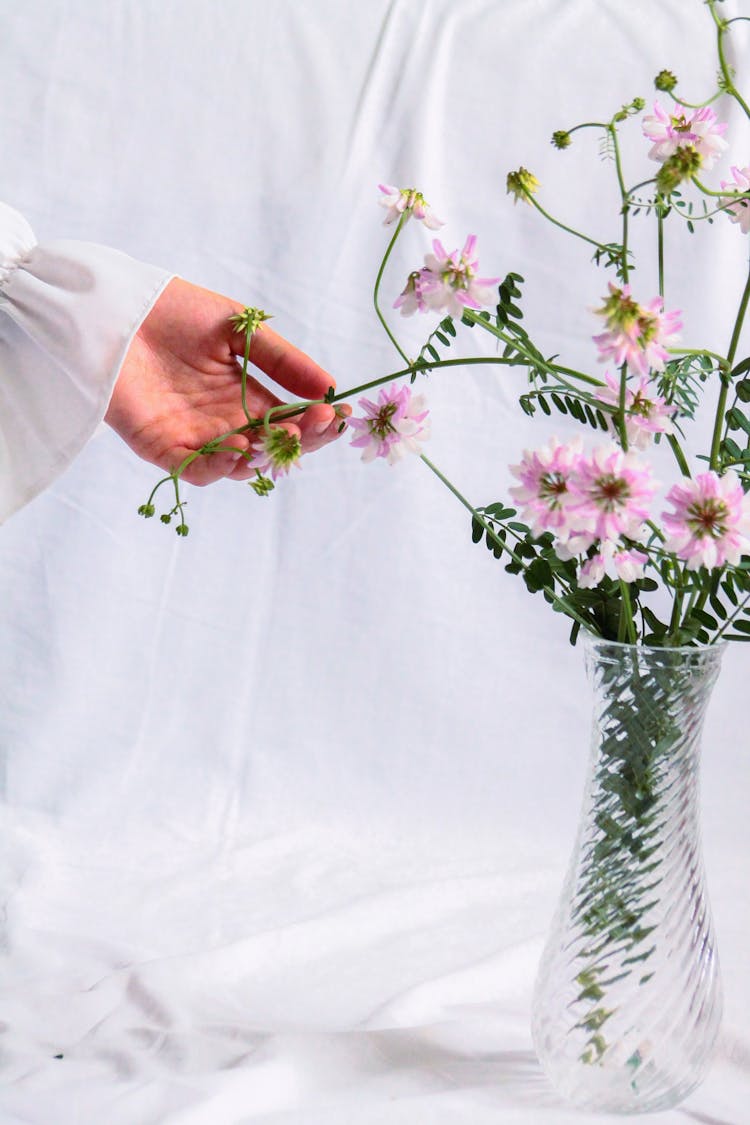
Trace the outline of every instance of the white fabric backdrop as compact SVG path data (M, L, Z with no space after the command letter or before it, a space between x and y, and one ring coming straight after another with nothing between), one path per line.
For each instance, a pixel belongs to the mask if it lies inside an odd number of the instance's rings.
M174 1125L577 1122L547 1087L532 1054L528 1023L533 976L574 833L588 742L588 699L579 652L568 647L564 623L520 590L485 550L472 546L463 512L420 463L364 466L344 442L317 455L264 502L238 484L189 491L189 539L135 515L157 475L104 431L55 485L1 529L0 742L3 760L2 1125ZM375 183L418 184L444 219L450 248L476 232L485 274L517 269L527 277L527 321L542 349L590 364L592 316L607 277L589 267L588 253L504 196L505 172L522 164L533 168L556 212L613 238L613 220L593 198L613 177L585 133L566 154L550 148L551 130L605 115L636 94L651 98L651 78L663 65L693 76L697 98L715 74L708 13L699 1L447 0L145 2L0 3L0 197L26 214L39 237L97 240L275 313L275 327L351 386L398 366L371 313L370 288L386 239ZM663 1121L745 1125L750 1091L746 792L750 781L743 707L749 657L730 650L707 724L703 794L705 855L727 991L720 1056L703 1087ZM518 376L474 369L426 383L434 420L430 456L478 504L501 497L521 448L548 431L520 415ZM731 312L726 300L743 278L748 243L727 221L679 251L669 293L707 343L726 348ZM425 231L408 229L390 275L393 297L428 247ZM423 319L404 328L410 347L419 346L429 326ZM645 148L634 125L625 148L634 160Z

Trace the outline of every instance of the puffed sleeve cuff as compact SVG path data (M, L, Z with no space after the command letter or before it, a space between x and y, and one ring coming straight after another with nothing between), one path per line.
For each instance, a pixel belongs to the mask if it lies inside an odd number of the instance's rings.
M104 418L115 382L132 339L172 275L159 268L136 261L121 252L102 246L66 239L39 245L25 219L10 207L0 203L0 523L45 488L72 462Z

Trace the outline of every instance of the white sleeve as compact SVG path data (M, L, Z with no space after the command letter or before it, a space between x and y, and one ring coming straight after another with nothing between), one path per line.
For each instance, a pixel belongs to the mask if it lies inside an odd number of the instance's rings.
M75 458L104 417L116 378L134 334L172 276L161 269L137 261L114 249L67 239L39 245L24 217L0 202L0 523L51 483Z

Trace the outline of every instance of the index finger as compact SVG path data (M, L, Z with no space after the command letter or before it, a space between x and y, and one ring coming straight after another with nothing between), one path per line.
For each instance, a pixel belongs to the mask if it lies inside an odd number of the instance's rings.
M305 353L287 341L264 322L256 330L251 338L250 351L250 361L276 383L300 399L322 399L330 387L335 386L335 379ZM245 337L243 332L233 332L231 342L232 352L243 358L245 350Z

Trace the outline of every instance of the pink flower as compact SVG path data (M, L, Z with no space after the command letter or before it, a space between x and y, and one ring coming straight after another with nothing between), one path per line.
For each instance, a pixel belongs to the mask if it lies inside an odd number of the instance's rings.
M552 532L564 539L568 531L568 510L573 499L570 489L570 482L582 454L582 444L579 438L563 445L554 438L546 446L536 451L525 450L520 464L510 467L513 474L521 483L509 489L509 493L522 508L521 516L529 525L534 535Z
M644 567L648 560L648 556L640 550L617 550L613 542L607 541L602 544L601 551L585 562L581 568L577 584L582 588L591 588L599 584L605 576L629 583L643 577Z
M672 434L674 430L672 419L677 409L667 404L664 398L655 394L647 377L641 376L635 389L626 386L625 397L625 425L629 447L643 449L647 447L656 433ZM600 401L618 407L620 400L620 382L618 378L605 372L605 379L607 386L596 391L596 396ZM616 436L616 425L613 415L607 414L609 430Z
M282 426L272 426L269 431L263 433L258 441L254 443L251 458L247 459L247 465L258 470L262 475L269 471L274 480L288 473L292 465L298 465L302 450L299 435L291 432Z
M411 214L418 220L423 222L428 229L436 230L445 224L433 212L421 193L412 188L400 189L392 185L378 184L379 189L385 198L379 200L380 205L388 209L383 225L388 225L396 221L405 213L407 221Z
M433 253L425 255L425 267L420 273L420 296L426 307L435 310L444 310L453 317L460 318L465 307L478 309L495 301L495 288L500 278L478 278L479 261L476 257L476 236L469 235L461 252L457 249L449 254L439 240L433 240ZM410 315L401 304L403 315Z
M731 197L722 197L719 202L732 222L739 223L742 232L746 234L750 232L750 198L732 200ZM734 181L721 181L721 189L729 189L736 192L750 192L750 165L740 169L734 165L731 169Z
M402 316L411 316L415 311L424 312L428 310L424 295L425 284L430 285L431 273L424 266L421 270L412 272L409 276L405 287L394 303L394 308L400 308Z
M600 361L612 360L619 366L625 363L640 375L647 376L650 370L662 371L668 358L666 347L674 342L682 325L680 311L663 312L663 298L656 296L645 307L633 300L629 284L620 288L609 282L610 296L606 298L602 307L594 312L604 318L607 326L605 331L593 338L598 347Z
M675 102L671 114L666 113L657 100L654 104L654 114L645 117L642 124L644 135L654 142L649 154L650 158L661 163L667 160L680 148L691 147L701 156L701 166L707 170L712 168L717 158L729 146L723 138L728 124L718 122L715 112L708 106L693 110Z
M579 458L575 475L569 483L576 501L570 510L570 526L576 529L575 549L591 546L596 540L617 540L621 535L636 540L641 532L643 523L649 516L649 505L656 488L649 465L641 461L634 452L624 452L613 443L594 450L590 456ZM567 545L574 550L573 540Z
M731 471L720 477L712 470L673 486L667 496L667 501L673 505L675 511L662 514L663 523L668 536L664 549L675 553L686 562L688 570L695 570L703 566L710 569L726 564L737 565L743 553L750 551L750 497L745 495L738 477Z
M420 453L419 444L429 436L428 412L423 395L413 395L408 384L399 388L390 385L380 389L377 404L366 398L359 399L358 405L364 412L364 418L349 418L348 425L360 434L349 444L363 449L362 460L368 462L378 457L386 458L389 464L394 464L408 452Z

